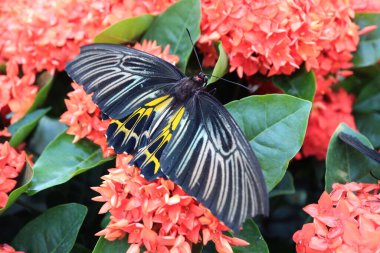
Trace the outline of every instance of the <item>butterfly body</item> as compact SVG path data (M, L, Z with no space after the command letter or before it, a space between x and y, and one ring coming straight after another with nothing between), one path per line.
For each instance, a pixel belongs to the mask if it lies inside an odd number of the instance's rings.
M67 65L66 70L73 80L82 85L87 93L91 94L94 101L106 116L112 119L107 132L107 143L113 147L116 153L127 153L135 155L131 162L141 169L141 173L148 181L161 177L168 178L183 188L188 194L192 195L228 226L236 231L244 220L257 214L268 214L268 195L260 166L254 153L239 127L222 104L206 91L207 76L202 72L192 77L187 77L173 65L147 53L122 46L103 44L94 44L81 48L81 53Z

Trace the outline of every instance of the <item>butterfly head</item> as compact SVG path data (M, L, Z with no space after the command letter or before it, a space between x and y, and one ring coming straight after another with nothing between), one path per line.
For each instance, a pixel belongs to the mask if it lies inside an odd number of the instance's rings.
M193 77L193 80L198 83L201 84L203 85L201 86L206 86L208 82L208 78L207 75L202 72L199 73L199 74Z

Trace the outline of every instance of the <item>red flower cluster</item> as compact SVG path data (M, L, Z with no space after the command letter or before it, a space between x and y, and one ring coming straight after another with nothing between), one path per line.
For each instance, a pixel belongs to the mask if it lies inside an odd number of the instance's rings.
M8 141L4 143L0 143L0 208L4 208L8 200L8 193L15 187L17 182L15 179L23 169L25 164L26 155L25 151L19 152L10 146Z
M38 87L34 85L35 79L35 74L27 74L19 78L19 70L17 64L14 62L7 62L6 67L7 75L0 75L0 82L1 86L0 93L0 110L4 110L6 114L10 111L13 112L11 119L11 124L23 117L33 103L38 90Z
M112 149L107 147L105 135L109 122L109 120L101 120L100 116L101 112L93 102L90 95L86 94L83 88L77 84L73 82L72 85L74 91L68 93L69 99L65 99L65 103L68 110L63 114L61 116L60 122L67 124L70 128L66 132L71 135L76 135L73 141L74 143L85 137L97 144L102 148L103 154L106 157L113 154Z
M267 1L252 1L238 0L230 1L202 0L202 7L201 36L198 46L206 55L204 63L208 65L215 62L215 51L211 42L221 40L230 60L230 71L236 70L240 78L244 74L249 76L259 72L269 76L277 74L290 74L304 62L308 69L318 70L323 73L335 73L339 70L350 67L351 54L356 48L359 38L357 25L352 22L354 12L348 1L342 0L332 1L328 0L314 1L310 0L302 1L298 0L292 1L271 0Z
M172 0L138 1L90 0L77 1L57 0L52 1L38 0L34 1L16 0L5 0L0 2L0 63L6 62L13 65L10 69L7 65L7 75L0 75L0 83L3 87L0 92L0 110L9 103L7 110L13 113L12 123L20 119L31 105L38 89L34 84L35 76L40 71L47 70L52 73L57 70L63 71L66 63L79 53L79 47L92 42L93 38L101 31L113 23L129 17L149 13L158 14L163 11L174 1ZM22 68L23 77L19 78L18 65Z
M66 124L70 127L67 131L68 134L75 135L74 142L86 137L101 147L105 157L113 154L113 150L107 146L105 135L109 122L109 120L102 121L100 116L101 112L93 102L90 95L86 94L82 86L72 82L73 91L68 93L69 99L64 100L68 111L61 115L61 122ZM169 54L170 47L168 44L162 51L162 47L158 45L155 41L147 41L143 40L142 44L138 43L134 44L134 48L144 51L157 56L173 64L177 63L179 60L178 56Z
M316 94L313 103L313 107L310 116L303 146L302 151L303 156L314 156L318 159L321 160L325 159L330 138L340 123L344 122L352 128L356 129L353 115L351 114L354 101L354 96L350 95L343 89L339 89L338 91L332 91L331 86L335 79L331 78L326 80L322 77L318 77L317 80L318 85Z
M0 253L25 253L22 251L17 251L11 246L7 244L0 244Z
M379 184L349 183L345 184L333 184L333 191L329 194L324 191L317 204L312 204L305 207L304 211L311 215L314 219L313 223L305 224L302 229L298 231L293 235L293 240L297 243L296 247L297 253L327 253L342 252L346 253L365 252L371 253L379 252L380 246L380 196L378 192L380 188Z
M199 243L207 244L210 240L215 243L217 251L223 253L232 252L231 245L245 245L249 243L237 238L230 238L221 232L230 230L224 225L208 210L171 181L160 178L150 182L143 178L140 174L140 169L129 165L132 156L118 155L115 168L109 170L109 174L102 177L103 183L98 187L93 187L101 196L93 198L94 201L105 202L99 213L111 212L110 222L105 229L96 234L110 240L120 239L128 234L128 242L132 244L127 253L138 253L143 244L148 252L158 252L167 253L171 252L186 253L191 253L191 245Z

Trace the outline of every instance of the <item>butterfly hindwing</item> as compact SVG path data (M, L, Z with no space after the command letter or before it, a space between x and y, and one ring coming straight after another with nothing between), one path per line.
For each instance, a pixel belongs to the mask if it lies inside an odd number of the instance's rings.
M67 64L66 70L72 79L83 86L87 93L93 93L92 99L106 115L114 119L122 119L134 111L134 110L150 101L167 94L179 80L185 77L183 73L171 64L159 58L147 53L127 47L107 44L94 44L81 47L81 52L75 59Z
M116 153L121 153L125 152L133 155L137 153L138 150L146 146L149 138L150 138L151 126L155 118L160 118L164 112L169 110L172 102L173 98L168 95L166 95L155 99L138 108L125 118L120 120L112 120L107 130L106 136L108 144L113 147Z
M258 161L240 129L227 111L217 100L207 93L201 91L186 102L185 107L189 112L182 120L178 128L161 157L161 169L166 176L179 185L189 194L195 197L230 228L237 230L247 217L252 217L256 214L268 214L268 197L265 182Z

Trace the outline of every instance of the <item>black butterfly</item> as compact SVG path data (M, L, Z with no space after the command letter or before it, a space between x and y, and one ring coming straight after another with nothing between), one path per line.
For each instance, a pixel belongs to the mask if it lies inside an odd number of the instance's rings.
M118 153L126 152L135 156L131 162L139 167L144 177L150 181L158 177L165 177L170 179L199 201L229 227L236 231L247 217L268 213L268 195L262 172L257 159L239 127L221 103L205 91L207 76L201 73L193 77L187 77L173 65L153 55L124 46L105 44L92 44L81 48L80 54L66 66L66 70L72 79L83 86L87 93L93 94L92 99L106 115L112 119L107 132L107 142Z

